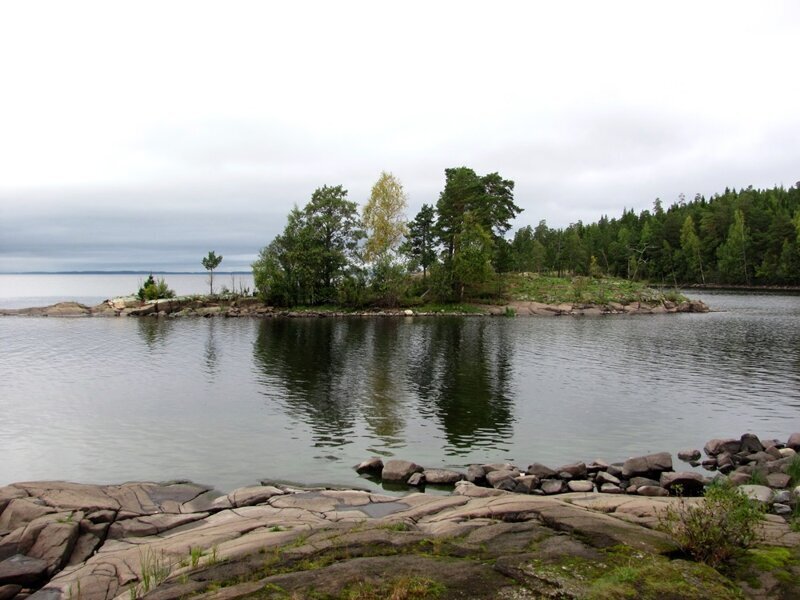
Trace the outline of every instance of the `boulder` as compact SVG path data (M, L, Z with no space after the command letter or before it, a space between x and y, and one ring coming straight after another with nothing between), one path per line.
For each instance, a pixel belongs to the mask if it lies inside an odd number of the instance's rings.
M791 477L787 474L778 472L776 473L771 473L766 476L767 483L769 487L778 489L787 488L791 481Z
M754 434L750 433L746 433L741 436L740 443L740 452L746 452L750 454L765 450L759 438Z
M402 460L390 460L385 463L381 473L382 480L386 482L393 482L406 483L412 474L418 472L422 472L423 468L413 462Z
M486 471L482 466L478 465L470 465L467 469L466 480L476 485L484 485L486 482Z
M728 453L724 452L717 456L717 464L716 466L719 471L725 474L729 473L735 469L735 464L732 455Z
M510 463L493 463L481 465L484 470L487 474L494 471L512 471L516 469L514 465Z
M771 461L763 465L763 469L768 473L784 473L788 472L789 466L792 461L792 457L789 457Z
M716 470L717 466L717 459L715 458L709 458L702 461L701 464L702 467L709 470Z
M773 500L775 503L788 504L792 504L792 493L788 490L776 490L773 495Z
M707 442L704 447L705 452L709 457L714 457L724 452L731 454L734 454L740 451L741 447L741 441L733 438L728 438L720 439L716 438Z
M621 482L620 479L606 472L599 472L595 478L595 483L599 486L606 483L610 483L619 486Z
M772 507L772 512L775 514L784 516L789 515L793 512L791 506L784 504L778 503L774 503Z
M785 448L778 450L778 452L781 456L783 458L796 456L797 452L791 448Z
M515 479L516 485L514 491L518 493L530 494L539 486L539 478L534 475L521 475Z
M787 456L792 456L792 454L785 454L784 451L795 452L790 448L779 448L775 446L771 446L765 450L766 454L772 457L773 460L778 460Z
M577 462L565 465L564 465L555 470L559 473L565 473L569 474L569 477L564 479L586 479L588 473L586 464L582 462Z
M681 494L689 496L698 495L702 493L705 483L704 477L700 473L694 472L665 472L661 474L660 485L668 491L677 491L678 485Z
M669 496L669 492L665 488L658 486L647 485L639 487L636 491L638 495L650 497L664 497Z
M773 495L773 490L766 486L758 485L741 485L738 489L752 500L766 504L771 502Z
M407 482L408 486L420 487L424 486L426 482L425 474L416 472L412 474L409 478Z
M649 455L630 458L623 463L622 474L625 479L638 475L645 475L651 473L658 473L666 471L671 471L673 467L671 455L667 452L662 452Z
M759 451L754 453L750 454L745 458L743 462L749 463L763 464L777 459L773 454L763 451Z
M752 475L745 472L739 471L735 471L728 476L729 481L733 484L737 486L746 484L752 479Z
M786 445L790 448L796 451L800 451L800 432L796 432L791 434L788 440Z
M122 310L128 308L133 308L139 306L141 303L140 299L136 296L127 296L125 297L117 297L112 299L108 301L109 305L116 310Z
M549 495L558 494L564 492L567 488L565 482L559 479L546 479L541 482L541 489L545 494Z
M797 486L793 489L792 493L795 498L796 499L800 500L800 485L798 486Z
M456 471L445 469L426 469L423 474L427 483L435 485L453 485L457 482L465 479L464 474Z
M660 485L659 481L650 478L642 477L632 477L629 482L629 486L632 487L654 486L658 487ZM609 482L614 483L613 480Z
M492 471L486 474L487 483L493 488L500 489L500 485L504 482L508 480L514 481L515 477L519 476L519 471L505 470L499 470L495 471ZM516 486L516 482L513 483L512 491ZM507 489L505 486L501 489Z
M590 463L586 465L588 473L596 473L600 471L604 471L608 469L609 463L601 459L596 459Z
M570 491L575 492L592 492L594 489L594 485L591 481L585 480L573 480L569 481L567 485Z
M677 455L679 459L685 462L689 462L698 461L702 455L699 449L685 449L678 452Z
M547 478L551 478L556 476L556 471L546 466L539 463L534 463L527 468L527 474L531 475L535 475L541 479Z
M613 463L605 470L610 474L616 477L622 477L623 473L623 463Z
M19 554L17 554L0 562L0 585L6 585L10 584L14 585L31 586L41 582L44 577L48 567L47 563L43 560Z
M354 467L358 474L372 474L378 476L380 476L384 466L382 459L378 457L372 457L360 463Z
M600 486L599 492L603 493L612 494L620 494L624 491L618 486L610 483L605 483Z

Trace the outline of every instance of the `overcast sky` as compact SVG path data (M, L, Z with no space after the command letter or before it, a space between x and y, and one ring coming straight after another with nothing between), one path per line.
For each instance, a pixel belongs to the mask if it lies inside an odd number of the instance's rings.
M443 186L445 167L469 166L481 174L495 171L516 182L515 199L524 210L514 228L546 219L552 227L618 216L624 207L643 210L659 196L665 204L730 187L793 185L800 179L800 3L796 2L427 2L104 2L4 2L0 7L0 272L39 270L137 269L202 270L199 259L212 249L225 257L221 269L247 269L260 248L281 231L292 204L304 205L317 186L342 184L360 205L383 169L400 178L409 196L409 218L425 203L435 203Z

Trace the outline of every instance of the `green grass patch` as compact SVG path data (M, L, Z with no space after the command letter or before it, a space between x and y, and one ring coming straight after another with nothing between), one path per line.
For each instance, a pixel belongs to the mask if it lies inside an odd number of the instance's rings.
M597 304L602 305L614 302L625 304L636 302L655 303L665 301L680 302L687 299L674 290L662 292L650 287L644 282L615 278L571 277L559 277L529 273L504 274L504 283L510 300L539 302L547 304Z
M439 582L429 578L416 576L400 576L378 584L366 582L358 582L345 588L339 597L343 600L422 600L440 598L446 591L445 586Z
M800 454L795 454L789 464L787 472L791 479L790 485L793 487L799 485L800 485Z

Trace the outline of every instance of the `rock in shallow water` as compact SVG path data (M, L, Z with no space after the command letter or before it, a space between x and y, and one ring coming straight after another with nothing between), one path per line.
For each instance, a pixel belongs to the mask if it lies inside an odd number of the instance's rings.
M385 464L382 470L381 475L382 480L386 482L393 482L406 483L411 475L417 472L422 472L423 468L413 462L402 460L388 460Z
M699 449L686 449L678 452L677 455L679 459L685 462L689 462L696 461L700 459L702 455Z
M643 456L635 457L627 459L623 464L622 471L622 477L627 478L638 475L645 475L649 473L658 473L672 470L673 466L671 455L666 452L662 452Z

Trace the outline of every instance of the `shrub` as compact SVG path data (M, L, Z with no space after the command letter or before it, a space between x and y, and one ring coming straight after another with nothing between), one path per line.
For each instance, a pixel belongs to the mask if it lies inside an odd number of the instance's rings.
M795 454L789 464L787 472L791 479L790 486L796 486L800 485L800 454Z
M151 273L148 278L140 288L137 294L140 300L145 301L149 301L164 298L171 298L175 296L174 291L169 288L164 278L160 278L156 281Z
M707 486L703 502L692 506L681 496L677 508L670 506L661 516L659 525L661 530L671 535L682 550L696 560L715 566L725 562L749 547L755 542L758 525L764 519L764 508L751 500L735 487L728 483L720 483Z

